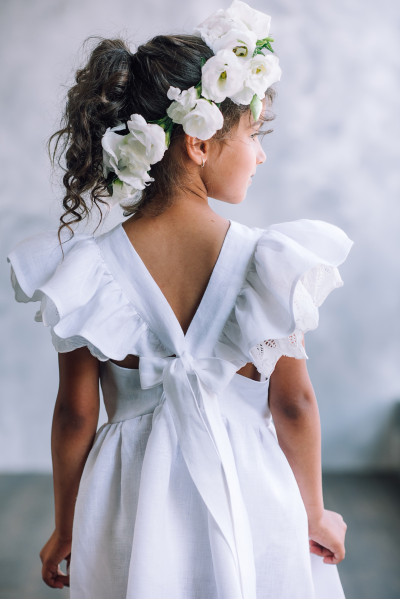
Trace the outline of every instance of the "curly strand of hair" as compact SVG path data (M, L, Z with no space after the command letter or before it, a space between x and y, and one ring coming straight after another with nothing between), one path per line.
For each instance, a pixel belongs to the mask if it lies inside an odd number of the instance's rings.
M76 72L75 83L68 92L65 109L61 122L61 128L50 137L48 144L49 154L53 166L57 163L64 172L63 180L65 195L62 201L64 212L60 218L58 236L61 245L61 233L64 228L68 229L72 237L74 235L73 226L89 216L95 206L99 214L97 229L101 223L103 216L101 206L108 205L105 199L108 195L106 182L103 175L103 156L101 139L107 128L115 126L122 120L127 120L132 108L128 89L133 81L130 66L132 55L124 40L101 39L93 49L85 66ZM85 44L94 39L89 37Z

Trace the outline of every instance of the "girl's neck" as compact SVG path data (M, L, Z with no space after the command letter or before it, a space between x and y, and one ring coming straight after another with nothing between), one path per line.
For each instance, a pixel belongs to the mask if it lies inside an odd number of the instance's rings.
M194 221L208 220L212 217L220 217L209 206L207 195L201 190L181 191L177 190L176 196L174 197L173 202L170 206L166 207L164 211L159 216L153 216L150 210L146 211L145 207L139 215L134 214L132 218L127 220L146 222L170 222L183 223L189 221ZM162 205L163 199L158 196L153 199L155 205Z
M227 228L229 221L223 217L219 215L209 206L207 197L201 199L199 196L190 194L183 196L182 194L174 198L173 204L165 209L160 215L154 216L143 211L140 216L135 214L126 221L125 228L131 232L140 230L145 231L158 229L160 231L169 232L193 232L204 229L209 230L211 225L211 229L216 231Z

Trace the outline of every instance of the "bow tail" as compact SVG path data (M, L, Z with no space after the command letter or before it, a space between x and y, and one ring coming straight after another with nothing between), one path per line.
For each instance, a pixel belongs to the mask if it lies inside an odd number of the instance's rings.
M242 496L233 453L229 438L219 408L217 395L207 390L196 375L192 374L194 386L190 383L185 367L178 361L173 361L164 372L164 390L173 419L179 444L190 475L209 511L209 521L210 541L214 564L219 596L227 598L256 598L256 579L251 531L248 515Z
M209 393L203 388L202 398L208 400L203 403L210 429L217 446L221 462L224 470L229 496L234 533L236 544L236 549L240 571L243 598L256 598L256 576L252 535L247 509L244 502L239 480L234 456L227 430L223 422L219 406L218 397L216 393ZM199 383L201 389L203 384Z

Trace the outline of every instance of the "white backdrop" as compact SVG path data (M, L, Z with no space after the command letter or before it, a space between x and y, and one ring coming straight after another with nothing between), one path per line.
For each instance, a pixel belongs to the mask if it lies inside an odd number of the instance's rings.
M356 243L341 273L346 285L332 294L321 310L320 328L306 337L310 371L319 400L323 432L323 461L326 469L385 469L395 466L396 458L389 434L393 410L400 397L399 339L400 207L399 45L400 3L395 0L252 0L251 5L272 15L272 32L283 71L275 107L274 134L263 141L267 157L241 206L228 206L212 200L211 205L225 217L266 228L270 223L303 218L327 219L343 228ZM58 125L64 94L82 60L81 44L88 35L127 36L134 46L157 34L189 32L219 6L228 7L229 1L134 0L0 0L0 41L2 61L1 126L1 226L0 251L1 385L0 470L48 470L50 466L50 424L57 387L57 358L47 330L33 321L35 306L14 303L5 255L21 239L57 224L61 194L56 176L52 178L44 142Z

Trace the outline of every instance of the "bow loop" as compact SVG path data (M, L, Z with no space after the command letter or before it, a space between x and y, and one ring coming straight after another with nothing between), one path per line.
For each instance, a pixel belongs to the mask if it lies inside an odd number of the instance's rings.
M173 360L173 357L158 357L154 356L148 357L144 356L139 358L139 372L140 382L142 389L146 389L154 387L163 383L164 370L169 361Z
M236 366L226 360L214 357L204 358L195 358L186 350L179 356L157 357L153 356L149 357L140 357L139 366L139 371L140 381L142 389L147 389L162 384L164 380L164 371L167 366L172 366L172 361L178 361L183 367L186 373L195 373L207 389L212 392L219 393L228 385L233 376L236 371Z

